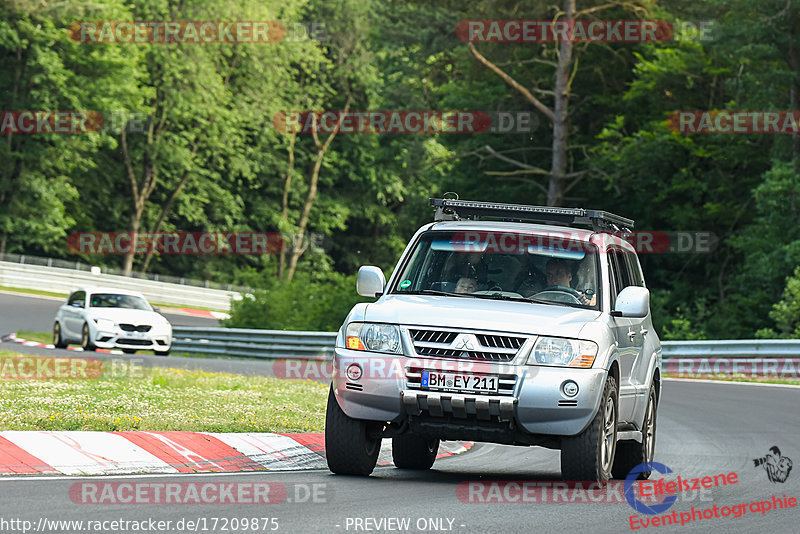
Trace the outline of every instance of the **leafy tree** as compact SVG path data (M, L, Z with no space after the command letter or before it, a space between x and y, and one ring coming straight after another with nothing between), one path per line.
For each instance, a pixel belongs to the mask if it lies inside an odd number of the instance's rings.
M137 97L140 89L134 84L116 84L117 79L136 79L138 52L127 46L104 46L89 54L87 46L71 40L67 28L70 23L83 18L89 13L84 2L70 0L53 4L23 1L7 2L0 5L0 73L0 97L6 111L88 111L105 114L110 110L129 106ZM67 208L78 197L79 189L72 177L96 167L95 155L111 141L106 130L87 134L17 133L8 127L0 143L0 159L4 164L0 170L0 254L9 251L59 255L66 253L65 238L68 230L75 222L73 212ZM122 18L130 16L123 3L116 0L104 0L94 3L111 17Z

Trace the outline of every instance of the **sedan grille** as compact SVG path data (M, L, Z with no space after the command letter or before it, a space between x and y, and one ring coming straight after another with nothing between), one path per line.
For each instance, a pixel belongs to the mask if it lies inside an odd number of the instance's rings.
M409 329L416 353L421 356L447 358L454 358L481 361L496 362L508 362L512 361L528 338L501 334L484 334L446 330L414 329Z
M151 345L152 341L144 339L118 339L117 343L121 345L147 346Z
M124 331L132 332L134 331L143 332L147 332L151 330L151 325L137 325L126 323L120 323L120 328Z

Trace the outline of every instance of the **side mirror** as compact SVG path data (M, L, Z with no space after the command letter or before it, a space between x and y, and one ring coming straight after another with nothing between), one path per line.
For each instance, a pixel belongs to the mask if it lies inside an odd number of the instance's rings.
M385 277L381 269L375 266L361 266L358 272L357 279L357 293L362 296L369 297L375 297L383 293L386 284Z
M647 288L635 286L628 286L618 294L612 316L640 318L646 317L649 312L649 291Z

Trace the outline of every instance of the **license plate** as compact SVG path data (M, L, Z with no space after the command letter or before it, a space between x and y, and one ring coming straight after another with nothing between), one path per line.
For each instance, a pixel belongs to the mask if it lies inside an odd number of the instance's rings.
M143 338L147 337L147 333L135 331L128 333L134 338Z
M431 371L422 371L421 384L422 388L432 390L487 393L496 393L498 389L498 377L491 375L476 375L460 373L439 372Z

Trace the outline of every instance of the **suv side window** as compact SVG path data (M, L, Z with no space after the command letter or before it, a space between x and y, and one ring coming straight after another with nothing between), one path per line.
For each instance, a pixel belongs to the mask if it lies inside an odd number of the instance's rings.
M626 259L627 266L630 273L630 277L631 285L642 287L644 287L644 281L641 269L636 255L630 252L626 252L623 254Z
M613 249L609 249L607 252L607 256L609 264L609 269L612 283L610 289L611 299L610 303L612 310L615 304L616 297L621 290L625 287L619 263L619 255L617 250Z
M86 296L84 291L77 291L71 295L67 303L69 307L70 306L75 306L83 308L85 305L85 296Z

